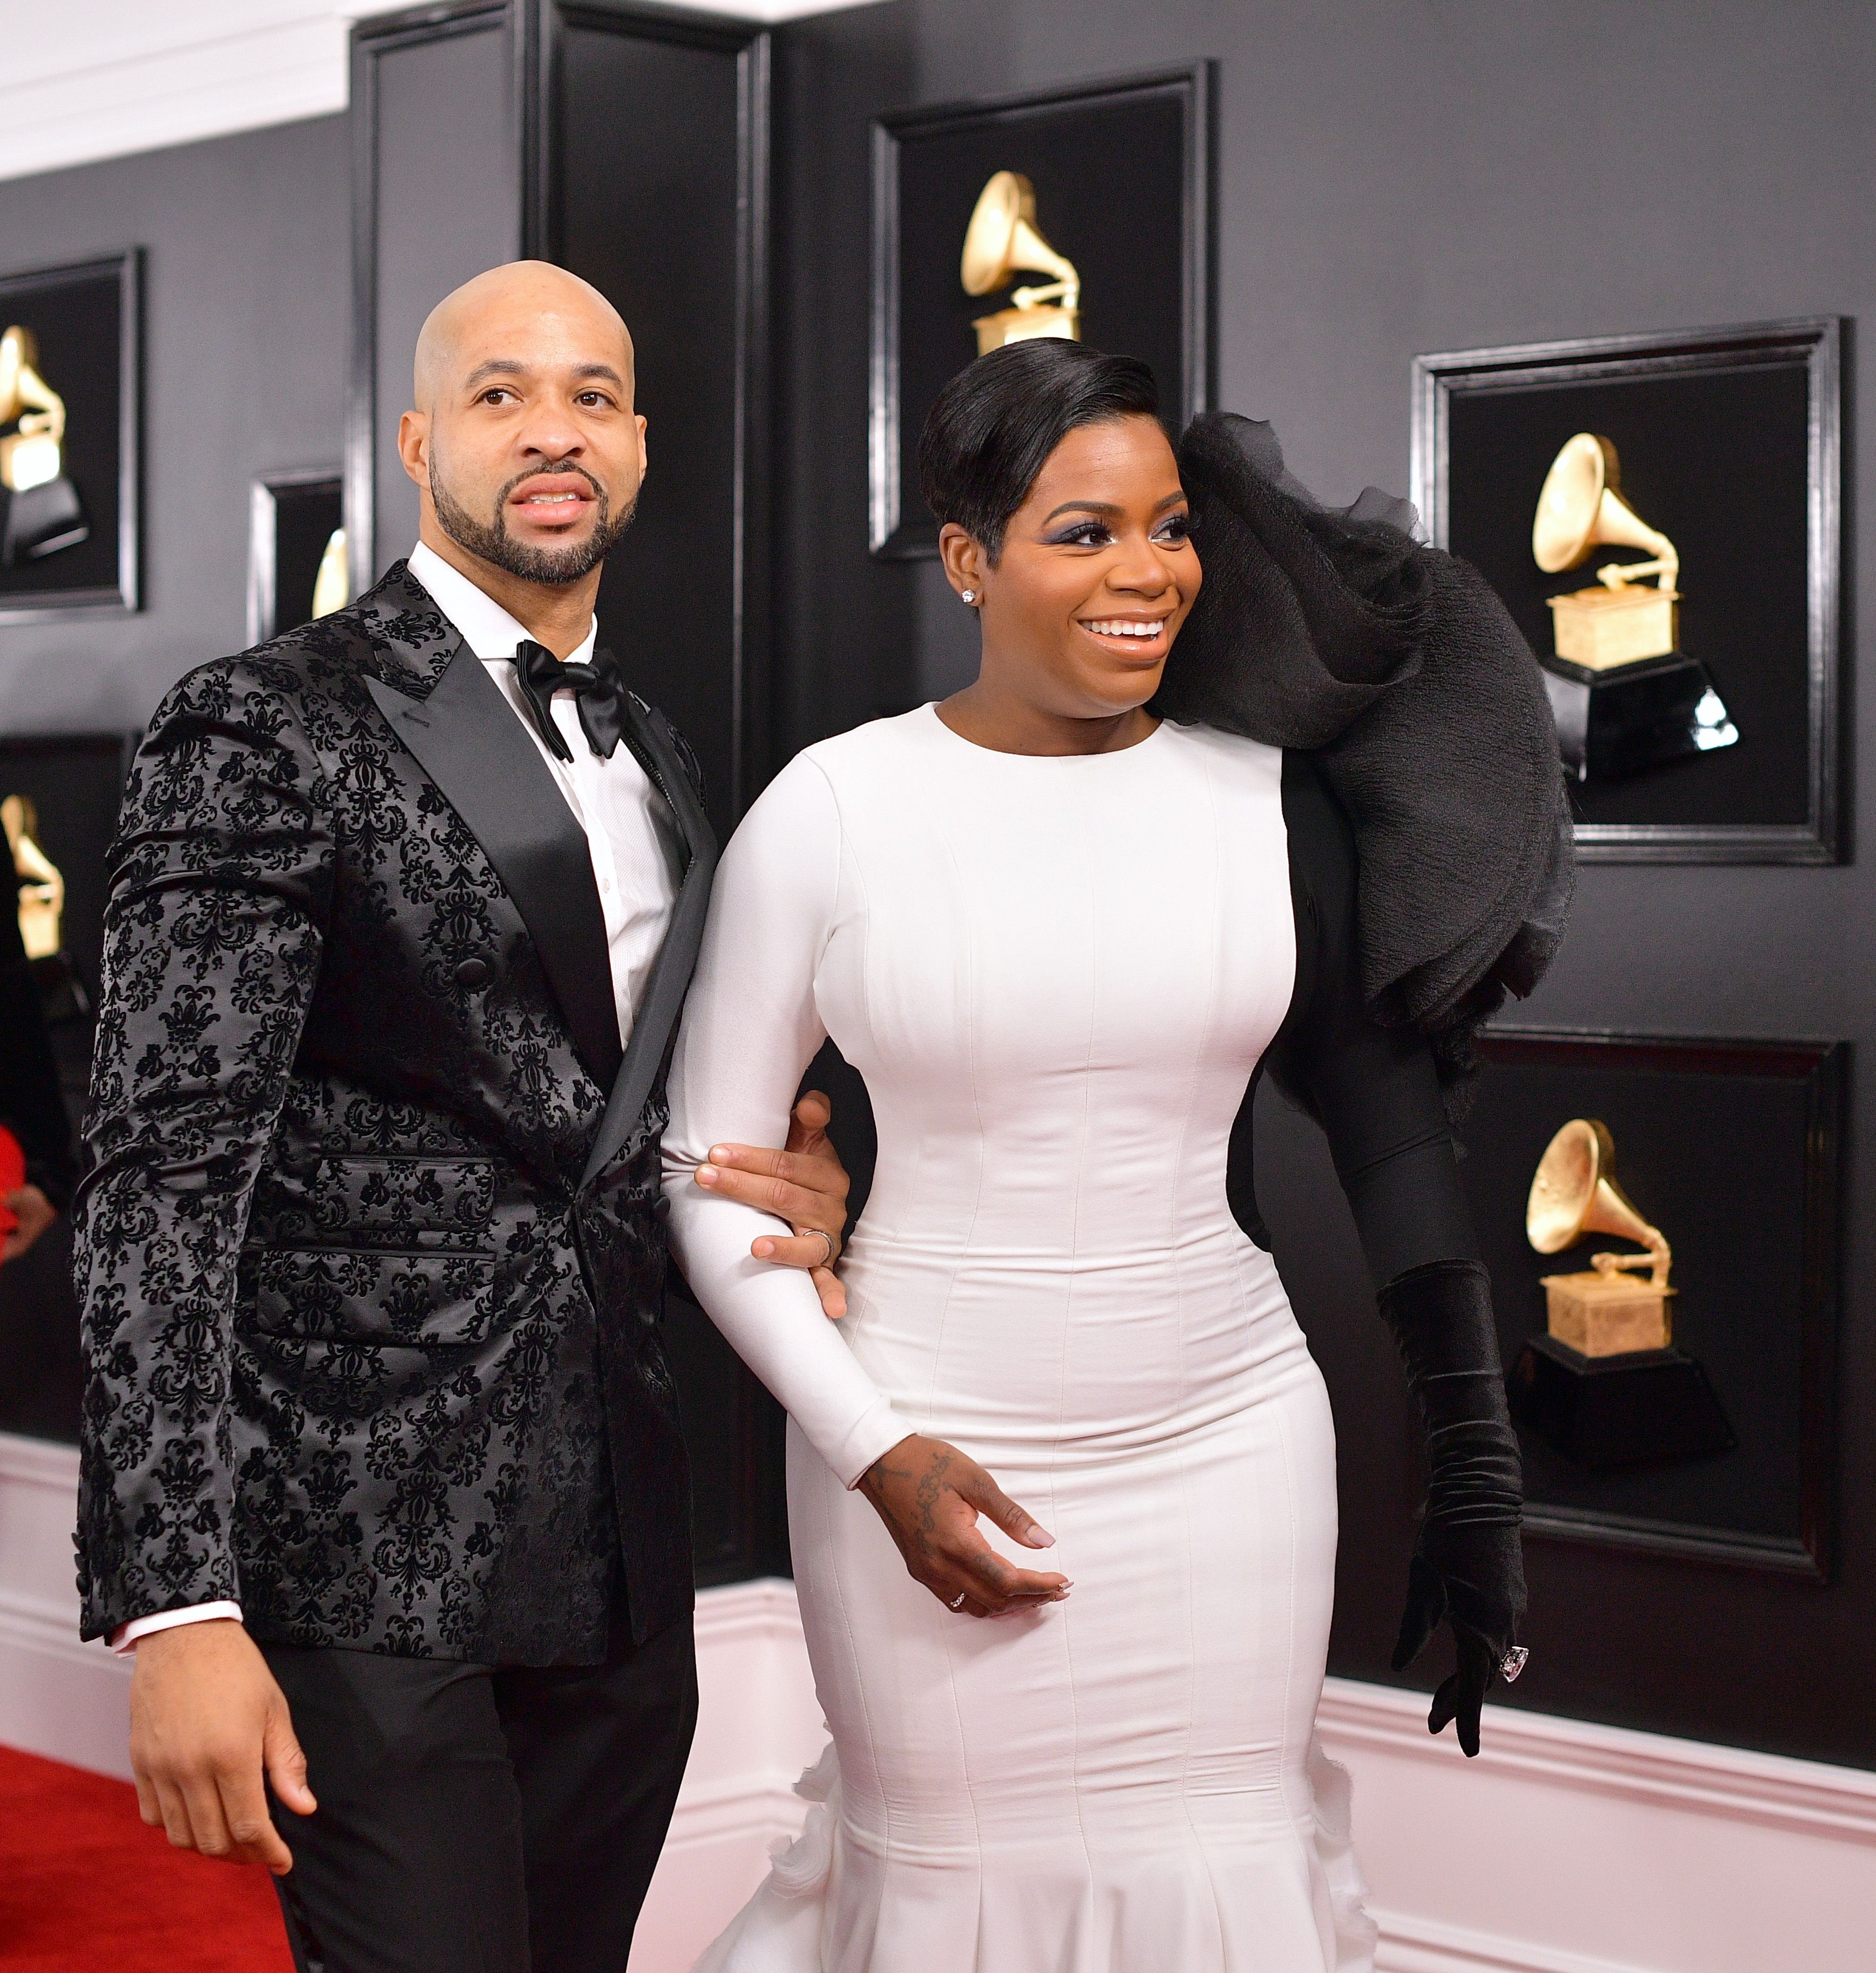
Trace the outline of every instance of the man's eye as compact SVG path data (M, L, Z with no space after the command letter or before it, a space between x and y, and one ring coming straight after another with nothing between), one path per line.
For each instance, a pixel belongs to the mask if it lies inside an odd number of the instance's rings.
M576 401L582 405L589 408L603 405L609 401L603 393L596 391L580 393Z
M514 394L505 387L495 387L483 393L482 401L491 404L509 399Z

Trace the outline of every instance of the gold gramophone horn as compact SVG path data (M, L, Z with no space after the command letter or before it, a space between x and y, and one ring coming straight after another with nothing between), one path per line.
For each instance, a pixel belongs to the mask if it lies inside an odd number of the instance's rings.
M1080 276L1074 264L1051 247L1037 225L1034 190L1028 178L1014 172L1000 171L992 175L980 195L967 227L961 260L961 284L970 296L989 295L1002 288L1018 270L1054 275L1053 283L1015 290L1010 307L974 321L981 355L1012 342L1049 336L1079 340Z
M1592 1232L1603 1232L1633 1241L1648 1250L1642 1255L1600 1253L1592 1257L1592 1266L1603 1274L1650 1267L1653 1287L1665 1289L1672 1258L1668 1243L1659 1230L1647 1222L1615 1182L1613 1141L1606 1126L1596 1120L1576 1119L1567 1123L1555 1134L1538 1164L1528 1199L1527 1230L1531 1246L1543 1255L1561 1252Z
M1638 564L1609 564L1597 571L1600 581L1613 588L1653 574L1661 590L1673 590L1679 571L1678 553L1669 538L1643 522L1620 494L1619 456L1612 442L1591 433L1578 433L1565 443L1549 470L1538 500L1533 529L1533 554L1540 569L1553 574L1579 567L1599 544L1629 546L1646 549L1655 559Z
M1033 188L1027 178L1013 172L999 171L992 176L979 196L967 229L961 261L961 280L966 293L975 296L992 293L1003 287L1016 271L1043 272L1056 276L1066 306L1072 309L1078 302L1079 276L1074 266L1050 246L1037 225ZM1024 304L1021 294L1013 298L1019 306Z

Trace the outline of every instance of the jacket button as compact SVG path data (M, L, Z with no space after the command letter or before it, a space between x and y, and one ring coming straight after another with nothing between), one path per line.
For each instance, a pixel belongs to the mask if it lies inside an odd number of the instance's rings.
M492 977L492 968L485 959L472 957L459 961L454 968L454 976L458 983L465 988L475 989L485 985Z

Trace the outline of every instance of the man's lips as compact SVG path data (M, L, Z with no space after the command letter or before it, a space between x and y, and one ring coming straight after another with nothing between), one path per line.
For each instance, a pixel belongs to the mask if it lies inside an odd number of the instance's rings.
M509 497L508 507L529 522L551 526L564 526L580 519L596 504L590 482L572 475L543 476L525 481Z

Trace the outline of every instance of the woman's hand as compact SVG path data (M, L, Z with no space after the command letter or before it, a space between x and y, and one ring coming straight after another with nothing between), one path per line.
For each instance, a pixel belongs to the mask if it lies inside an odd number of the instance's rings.
M809 1271L827 1317L838 1320L848 1310L845 1290L834 1269L844 1241L849 1178L826 1132L832 1104L824 1093L812 1090L804 1094L793 1111L786 1146L781 1151L734 1144L714 1145L695 1177L700 1187L789 1221L794 1238L764 1236L751 1245L753 1258Z
M994 1616L1065 1599L1072 1585L1066 1577L1017 1569L993 1551L976 1526L981 1511L1013 1539L1032 1549L1053 1546L1054 1539L1002 1490L991 1475L967 1454L942 1441L914 1434L900 1441L867 1471L858 1485L881 1517L905 1560L909 1573L949 1609L976 1617Z

